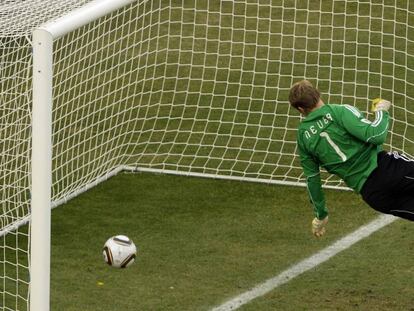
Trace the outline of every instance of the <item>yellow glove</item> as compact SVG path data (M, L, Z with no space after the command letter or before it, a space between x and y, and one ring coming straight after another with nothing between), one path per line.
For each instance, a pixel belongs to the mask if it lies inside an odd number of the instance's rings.
M323 219L324 220L319 220L318 218L314 218L312 222L312 231L315 236L319 238L320 237L324 235L326 230L325 231L325 227L328 222L328 216Z
M371 111L374 112L383 110L388 111L391 105L391 102L388 101L380 98L377 98L373 100L372 101Z

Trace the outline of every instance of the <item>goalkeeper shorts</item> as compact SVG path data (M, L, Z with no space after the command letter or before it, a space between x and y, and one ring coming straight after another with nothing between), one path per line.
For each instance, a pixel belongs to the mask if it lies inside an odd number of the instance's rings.
M364 201L374 209L380 212L393 215L413 221L414 221L414 160L404 155L394 152L383 152L378 153L378 166L370 175L361 190L361 194Z

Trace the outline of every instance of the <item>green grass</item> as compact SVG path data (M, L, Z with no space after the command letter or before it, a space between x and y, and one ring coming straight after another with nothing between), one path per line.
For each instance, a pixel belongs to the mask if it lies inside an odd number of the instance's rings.
M297 179L301 173L294 152L295 129L299 120L297 114L289 109L287 98L289 88L294 81L305 78L315 81L328 102L353 104L367 112L370 98L381 96L394 101L392 132L388 141L393 148L414 154L411 107L414 103L413 80L414 59L411 54L411 8L408 1L391 2L397 9L384 8L380 1L263 1L194 1L146 2L138 6L131 16L140 16L135 22L119 30L136 29L136 35L119 42L116 30L103 38L104 44L97 43L83 48L72 58L56 67L56 81L67 79L65 88L71 91L56 97L56 115L83 115L95 110L88 118L61 119L55 127L66 128L54 137L60 156L57 160L55 195L70 185L74 175L84 176L90 168L83 163L92 158L109 168L125 162L141 166L252 177ZM327 191L331 220L327 237L317 241L309 234L310 206L304 189L211 180L140 174L125 175L115 178L53 212L52 310L206 310L272 276L363 224L376 215L355 194ZM399 222L321 266L247 306L246 310L382 309L405 310L411 304L412 290L403 286L407 281L409 234L400 238L399 230L412 231L409 226ZM109 236L122 233L129 235L139 246L138 262L128 270L118 271L105 266L101 257L101 247ZM104 149L102 143L114 137L122 141L116 148ZM70 75L87 67L97 76ZM101 72L96 68L106 68L113 63L119 64L116 71ZM113 92L126 81L132 84L121 91ZM102 59L109 52L111 59L95 64L96 59ZM58 48L77 35L58 41ZM78 84L78 80L90 78L88 83ZM110 113L118 117L102 121ZM80 99L75 96L86 91L86 96ZM81 141L74 149L66 148Z
M53 211L52 250L52 310L70 311L75 310L91 311L106 310L206 310L282 271L294 263L310 255L375 217L376 213L363 204L357 195L349 192L327 191L327 198L332 211L327 237L320 240L314 239L309 229L312 216L305 189L301 188L149 174L122 174ZM134 240L138 247L138 261L128 269L118 270L107 266L102 259L101 250L106 238L116 234L125 234ZM347 267L345 263L340 265L343 270ZM266 306L258 310L270 310ZM101 287L96 282L104 282ZM315 281L320 287L324 284ZM292 300L295 295L292 289Z
M353 104L366 113L370 98L381 96L394 102L388 147L414 155L413 107L414 102L413 7L409 1L296 1L292 0L228 1L140 1L127 12L121 27L109 19L93 24L101 40L91 41L85 28L55 41L54 142L54 199L58 199L121 164L197 172L297 181L302 172L295 154L295 136L299 118L287 103L288 90L294 81L307 78L315 82L328 102ZM349 193L327 192L333 214L328 238L317 242L308 235L310 207L303 189L145 175L123 175L54 211L52 305L57 310L205 309L269 277L362 224L374 215L356 196ZM18 216L27 215L30 198L28 191L31 111L31 80L24 64L31 61L31 51L26 39L2 38L2 74L0 116L0 145L5 152L0 172L0 184L4 186L4 208L8 210L1 223L10 223ZM16 264L28 265L23 250L14 251L17 240L12 236L0 241L0 287L9 292L0 299L3 308L18 304L23 310L28 285L15 286ZM100 249L107 237L127 230L142 250L137 264L126 271L109 270L100 260ZM344 289L344 296L359 299L365 292ZM256 302L259 308L268 309L267 298ZM19 266L19 275L27 281L27 269ZM23 228L19 244L24 246L27 228ZM343 300L337 299L339 309L348 304ZM293 305L294 289L286 306ZM378 247L378 253L389 253L387 248ZM96 281L103 281L105 285L97 288ZM132 293L123 291L124 287L132 288ZM337 185L338 181L331 179L328 183ZM347 273L347 262L341 264ZM404 243L395 247L404 250ZM338 279L347 277L338 273Z
M414 310L414 269L412 265L412 259L414 226L410 222L401 220L379 231L369 238L362 241L329 261L263 297L259 298L241 309L242 311L271 310L297 311L302 310L341 310L345 311L354 310L403 311Z

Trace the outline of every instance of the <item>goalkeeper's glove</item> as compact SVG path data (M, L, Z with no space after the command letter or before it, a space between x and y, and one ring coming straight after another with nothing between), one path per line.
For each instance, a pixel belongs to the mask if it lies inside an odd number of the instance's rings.
M318 218L314 218L312 222L312 231L315 236L319 238L320 237L324 235L326 230L325 231L325 227L328 221L328 217L327 215L324 219L320 220Z
M381 111L388 111L391 105L391 102L388 101L380 98L375 98L377 99L372 100L372 105L371 110L372 112Z

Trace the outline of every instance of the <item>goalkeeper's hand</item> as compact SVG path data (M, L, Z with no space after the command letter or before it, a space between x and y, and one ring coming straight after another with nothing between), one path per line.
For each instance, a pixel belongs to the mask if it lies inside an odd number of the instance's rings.
M380 111L388 111L391 105L391 102L388 101L380 98L377 98L373 100L372 103L371 111L373 112Z
M319 238L320 237L324 235L326 230L325 231L325 227L328 221L328 217L327 215L324 219L320 220L318 218L314 218L312 222L312 231L315 236Z

